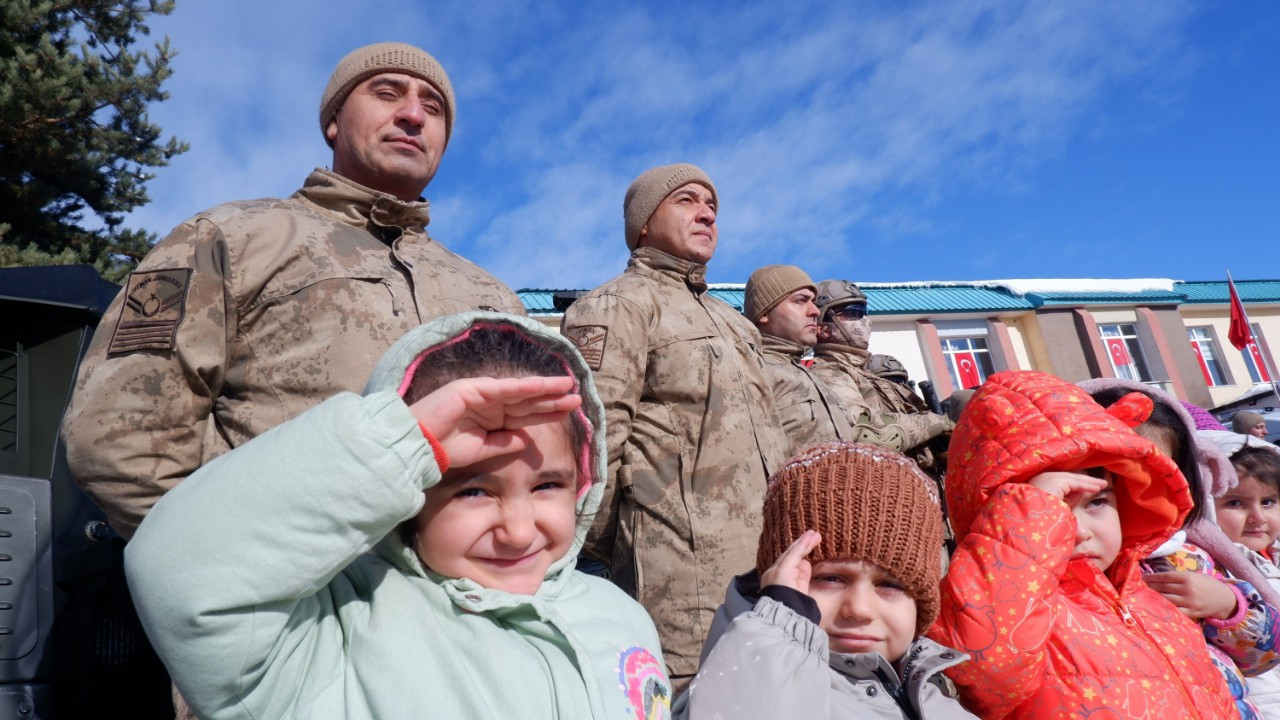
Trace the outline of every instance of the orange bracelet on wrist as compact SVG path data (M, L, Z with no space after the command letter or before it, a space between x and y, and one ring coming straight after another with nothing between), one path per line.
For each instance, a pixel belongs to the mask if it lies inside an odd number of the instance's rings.
M449 469L449 458L443 447L433 433L419 420L418 425L420 430L431 448L440 471L442 475Z

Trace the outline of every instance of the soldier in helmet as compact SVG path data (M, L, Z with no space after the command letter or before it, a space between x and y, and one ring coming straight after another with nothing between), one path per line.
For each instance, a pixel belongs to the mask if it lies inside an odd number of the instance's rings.
M787 437L790 455L819 443L852 438L852 428L834 396L812 373L805 360L817 342L819 312L815 303L816 285L807 273L799 267L786 265L768 265L751 273L745 288L744 313L760 330L765 365L779 421Z
M839 399L852 424L864 428L862 441L875 443L907 454L951 430L954 424L945 416L923 411L904 401L891 386L895 383L878 377L869 370L871 323L867 310L867 298L855 284L847 281L825 280L817 285L817 303L820 314L819 342L815 349L814 373Z

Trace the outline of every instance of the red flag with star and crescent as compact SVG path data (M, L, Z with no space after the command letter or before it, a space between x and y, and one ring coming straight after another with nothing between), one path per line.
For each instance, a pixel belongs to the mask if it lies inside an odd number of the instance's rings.
M1114 364L1117 368L1128 365L1132 363L1132 359L1122 338L1108 338L1106 341L1110 356Z
M970 389L975 388L982 384L982 379L978 370L976 360L973 353L970 352L966 353L956 353L955 360L961 385L963 389Z

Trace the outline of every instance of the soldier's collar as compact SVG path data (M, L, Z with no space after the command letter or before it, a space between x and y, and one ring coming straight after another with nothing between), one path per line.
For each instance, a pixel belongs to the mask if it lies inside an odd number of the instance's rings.
M870 351L839 343L819 343L815 349L816 353L821 354L851 356L848 361L853 363L860 367L867 361L870 355Z
M407 231L421 231L429 224L429 202L421 198L417 201L405 202L388 194L373 190L326 169L317 168L307 179L299 195L349 224L363 228L371 221L377 226L402 228Z
M703 294L708 288L706 281L706 265L685 260L651 247L641 247L633 251L630 262L679 279L691 290L697 294Z
M809 348L806 346L788 339L761 332L762 347L780 351L798 358L804 355Z

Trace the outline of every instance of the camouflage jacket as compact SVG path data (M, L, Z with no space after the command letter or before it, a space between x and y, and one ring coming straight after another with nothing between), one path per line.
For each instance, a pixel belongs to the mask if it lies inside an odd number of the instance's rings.
M724 586L734 574L754 566L766 477L785 460L786 440L776 422L755 327L732 307L706 294L705 268L650 248L640 248L633 253L625 272L575 302L567 311L561 329L590 363L606 412L611 481L587 545L590 552L611 564L613 579L646 607L656 623L671 674L693 675Z
M318 168L293 197L228 203L201 213L176 228L146 256L104 316L82 366L64 428L70 469L83 489L106 512L113 527L128 539L159 496L214 456L239 445L340 391L360 391L378 358L410 328L437 316L483 307L524 314L519 298L500 281L430 238L425 229L429 219L427 201L405 203Z
M837 400L801 361L807 347L792 341L762 333L762 351L779 421L789 443L788 456L793 455L803 449L822 442L852 439L853 429Z
M954 424L943 415L887 409L884 399L875 388L874 382L881 380L865 370L868 352L842 344L820 343L815 350L816 362L811 372L828 387L841 404L850 422L855 428L855 441L873 443L900 452L907 452L952 429Z

